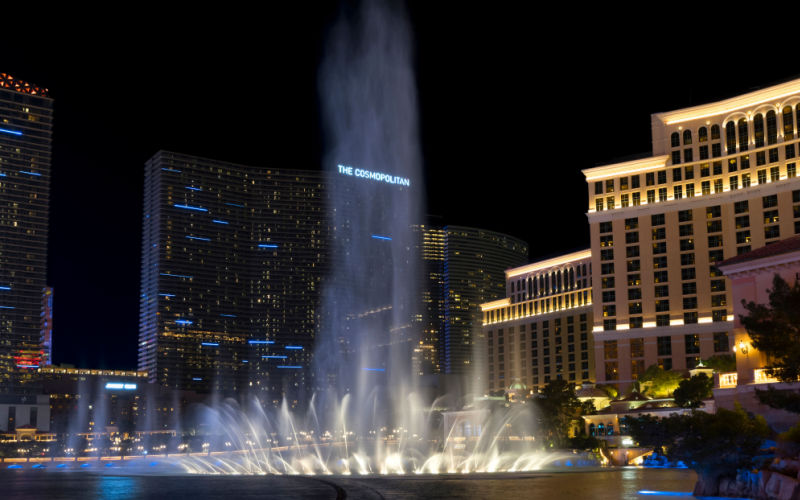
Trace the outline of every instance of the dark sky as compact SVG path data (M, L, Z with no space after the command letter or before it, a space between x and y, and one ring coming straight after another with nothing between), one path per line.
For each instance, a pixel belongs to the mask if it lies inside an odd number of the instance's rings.
M83 13L70 11L70 18L37 18L36 29L4 30L4 47L0 48L0 71L48 88L55 101L55 117L48 277L55 290L54 361L85 367L136 368L143 165L159 148L269 168L321 168L323 141L319 120L316 72L324 49L325 33L340 11L337 2L297 2L293 8L269 1L267 15L246 10L169 13L158 11L104 13L105 22L74 22ZM650 114L707 102L800 76L800 68L764 40L724 42L725 19L709 25L700 15L623 23L612 10L540 12L533 2L412 2L408 9L414 33L422 149L430 213L440 215L445 223L481 227L514 235L530 242L532 260L588 246L587 191L581 170L650 150ZM780 42L781 30L769 32Z

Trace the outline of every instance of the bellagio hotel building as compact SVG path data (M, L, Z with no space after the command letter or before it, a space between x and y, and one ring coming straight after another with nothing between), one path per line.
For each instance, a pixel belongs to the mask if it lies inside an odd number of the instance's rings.
M733 324L730 284L716 266L719 261L800 233L800 180L796 175L800 143L800 79L715 103L651 115L653 151L651 157L584 170L589 190L588 214L591 242L593 335L597 382L616 385L625 390L651 364L678 371L690 370L703 358L730 353Z

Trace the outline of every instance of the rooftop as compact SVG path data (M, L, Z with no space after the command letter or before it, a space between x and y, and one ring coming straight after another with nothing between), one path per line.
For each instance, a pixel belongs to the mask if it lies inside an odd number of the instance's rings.
M33 95L44 97L48 97L48 89L17 79L6 73L0 73L0 88L10 89L18 92Z
M800 251L800 235L796 235L759 248L754 250L725 260L718 264L718 267L723 267L764 258L793 252Z

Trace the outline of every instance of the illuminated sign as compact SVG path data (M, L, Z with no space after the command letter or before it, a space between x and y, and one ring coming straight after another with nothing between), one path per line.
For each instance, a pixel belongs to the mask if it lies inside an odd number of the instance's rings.
M105 389L112 390L137 390L137 384L133 383L125 383L109 382L105 384Z
M382 182L410 187L410 179L379 172L374 172L367 170L339 164L337 165L339 174L367 179Z

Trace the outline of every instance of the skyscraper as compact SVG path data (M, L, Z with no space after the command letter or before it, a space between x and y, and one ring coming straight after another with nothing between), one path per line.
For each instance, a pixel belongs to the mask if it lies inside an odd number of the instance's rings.
M593 313L597 382L615 384L626 389L650 364L681 371L693 368L700 359L731 352L733 319L729 280L716 266L721 261L800 232L800 181L797 177L797 162L800 134L800 79L725 100L651 116L653 151L650 157L584 170L589 190L588 216L590 224L593 283Z
M161 151L147 162L145 170L139 369L148 371L150 380L168 387L226 394L249 391L268 401L304 388L310 372L308 365L318 319L319 285L324 269L325 230L322 192L323 176L320 172L258 168Z
M21 390L21 384L32 377L42 360L41 333L42 296L46 283L46 269L53 101L47 94L47 90L17 79L5 73L0 73L0 392L16 392Z

